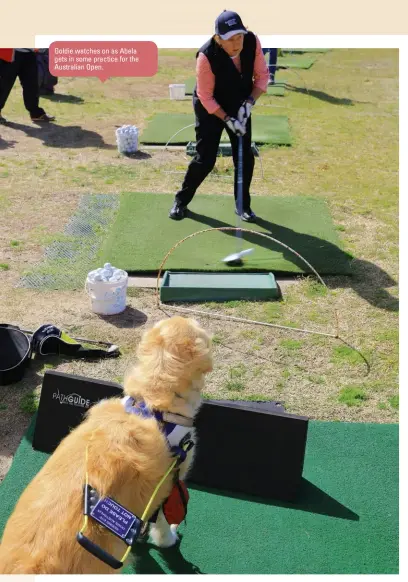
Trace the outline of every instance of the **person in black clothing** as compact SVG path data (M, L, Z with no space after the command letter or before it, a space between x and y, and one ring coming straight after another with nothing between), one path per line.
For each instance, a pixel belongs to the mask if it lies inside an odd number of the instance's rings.
M177 193L169 215L171 219L179 220L185 217L188 205L193 198L197 189L214 167L221 136L224 128L229 135L235 168L234 194L237 214L237 182L238 136L243 136L243 207L241 218L249 223L257 218L251 208L250 186L252 179L254 164L254 157L251 147L251 110L259 96L267 90L269 76L259 39L245 28L238 14L230 11L224 11L217 19L215 25L215 35L199 49L196 56L197 60L196 74L197 81L193 94L193 106L195 114L196 148L196 155L190 163L181 188Z
M270 79L268 85L274 85L275 83L275 75L277 66L278 50L277 48L263 48L263 53L265 56L268 52L269 54L269 64L268 66Z
M38 74L36 55L33 49L27 49L15 49L14 54L14 59L11 63L0 59L0 123L3 124L7 123L1 112L8 98L17 77L19 78L23 91L23 98L25 107L29 113L32 121L37 122L50 122L56 118L47 115L45 111L39 105L39 97Z

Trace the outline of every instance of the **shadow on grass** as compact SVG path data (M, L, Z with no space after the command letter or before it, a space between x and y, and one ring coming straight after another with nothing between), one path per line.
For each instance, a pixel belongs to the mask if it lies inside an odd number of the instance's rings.
M35 411L34 396L32 396L32 392L38 385L42 384L43 377L40 372L44 367L44 361L31 359L26 369L22 378L18 381L1 387L0 394L0 405L2 404L7 405L8 397L12 390L14 396L21 395L21 398L25 398L24 404L19 404L22 411L28 414L33 414ZM2 443L0 443L0 454L2 451Z
M45 98L51 100L49 101L60 103L81 104L86 101L81 97L76 96L72 95L55 93L41 93L41 98Z
M113 315L103 315L99 314L100 319L102 319L107 322L119 328L135 328L144 325L148 318L146 314L128 305L125 310L121 313Z
M153 156L147 152L143 152L145 151L138 150L137 152L131 153L127 153L121 154L125 157L132 159L140 160L149 159Z
M181 551L181 544L183 537L179 532L179 542L174 546L170 548L159 548L147 541L136 544L132 551L132 555L134 559L133 564L138 574L163 574L166 570L155 559L151 552L153 551L158 553L161 559L165 564L168 570L174 574L205 574L194 564L185 559Z
M0 404L3 393L6 394L6 391L11 389L15 392L20 389L24 392L27 387L33 390L40 384L42 384L43 378L42 371L56 369L58 366L72 362L73 358L63 355L52 354L42 356L38 355L32 356L29 360L23 376L20 380L11 384L7 384L0 392ZM27 333L28 336L31 340L31 334ZM30 412L34 413L34 409Z
M49 123L39 126L34 126L13 122L8 122L7 127L23 132L29 137L41 140L45 146L49 147L66 148L78 148L91 147L114 150L116 146L105 143L103 137L96 132L84 129L80 126L62 126L55 123Z
M285 88L293 92L304 94L326 102L331 104L345 106L353 106L356 104L368 104L371 102L353 100L348 98L339 98L331 95L325 92L308 88L304 88L285 83Z
M351 255L334 244L325 240L311 235L298 232L283 226L258 217L256 223L273 237L300 253L316 270L320 274L321 267L325 271L324 280L329 288L351 288L361 297L375 307L396 313L399 309L399 301L385 289L397 284L391 276L378 266L368 261L355 258ZM251 233L244 232L242 236L247 243L269 249L282 254L283 258L309 274L313 272L308 269L303 261L289 250L272 241ZM228 227L233 225L208 216L188 210L186 218L211 228ZM225 236L236 237L236 231L224 232ZM255 265L262 271L262 261L258 260ZM251 224L245 224L245 228L251 229ZM328 257L330 261L330 267L328 267ZM351 276L338 275L344 273ZM329 280L326 275L331 275ZM251 267L251 271L257 270Z
M233 492L218 490L214 490L196 485L192 483L188 483L189 489L201 491L210 494L237 499L250 502L261 503L265 505L280 507L343 519L351 521L360 521L359 515L345 506L315 485L302 477L296 501L290 502L271 499L265 499L254 496Z
M374 307L388 311L395 312L399 312L399 299L390 294L386 288L396 286L397 282L385 271L374 263L362 259L354 258L351 264L351 273L352 277L330 277L325 281L329 289L344 288L352 288L355 293Z
M4 150L10 148L14 148L15 144L17 144L17 142L13 140L4 140L0 135L0 150Z
M20 381L1 387L0 394L0 404L7 404L11 391L17 399L17 405L18 411L27 415L27 419L31 417L28 430L22 435L24 440L31 444L33 437L36 421L39 400L34 391L37 387L41 386L44 378L44 373L46 369L50 370L56 368L60 365L70 363L70 358L55 355L51 356L38 357L30 359L29 364L25 371L23 378ZM0 440L0 455L6 457L11 456L16 452L12 442L9 444ZM3 424L2 428L11 434L15 431L15 427L8 424L7 417L2 419Z

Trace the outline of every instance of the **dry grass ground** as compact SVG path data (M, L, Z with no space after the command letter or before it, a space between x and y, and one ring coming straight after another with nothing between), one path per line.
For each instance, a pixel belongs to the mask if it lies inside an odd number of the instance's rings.
M253 303L207 304L204 309L285 325L332 332L334 305L339 312L341 336L359 349L371 365L369 371L363 360L345 345L328 338L199 317L203 324L215 334L215 368L208 381L207 394L212 397L283 400L288 411L318 419L365 422L398 422L398 76L398 50L349 49L322 54L310 71L282 72L289 86L284 98L264 97L256 107L261 114L288 114L295 141L292 148L263 148L264 181L258 164L253 185L255 212L257 195L271 196L312 195L326 199L346 250L354 255L353 277L330 277L327 293L307 279L287 287L282 303ZM0 389L0 480L7 470L13 454L30 419L46 365L67 372L121 381L143 328L165 316L156 306L153 290L131 291L125 314L104 319L91 312L88 297L82 292L45 292L15 287L22 272L42 258L46 244L65 227L83 194L144 190L169 193L169 203L181 180L188 161L183 152L151 152L135 160L117 155L114 128L129 123L145 128L147 117L157 111L191 112L191 101L177 102L168 100L168 83L182 81L194 71L193 51L161 51L158 75L152 79L112 79L103 84L97 79L60 79L57 96L41 100L47 111L57 116L57 124L39 128L30 122L23 107L20 86L15 87L2 114L11 122L0 131L0 320L30 329L48 321L82 337L110 340L122 346L123 358L96 363L52 359L36 362L21 383ZM231 193L231 160L219 161L218 170L199 190L204 193Z

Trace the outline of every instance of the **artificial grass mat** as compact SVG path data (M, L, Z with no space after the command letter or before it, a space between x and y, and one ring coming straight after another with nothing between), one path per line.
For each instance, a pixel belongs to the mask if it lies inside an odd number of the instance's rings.
M283 96L285 92L284 80L276 79L276 83L272 86L268 86L267 95L278 96ZM195 86L196 80L196 76L187 78L184 82L186 86L185 91L186 95L192 95Z
M182 145L196 140L195 127L186 127L195 123L195 118L193 114L159 113L153 116L149 121L141 136L141 143L146 144L155 145L166 144L170 141L169 145ZM288 116L274 115L254 115L252 119L252 141L258 144L291 145L292 142L288 120ZM229 139L228 134L224 131L221 138L221 142L225 143L229 143Z
M318 57L309 56L305 56L294 54L286 54L283 56L278 58L277 63L277 67L293 68L302 69L310 69Z
M136 544L131 563L124 570L124 574L188 573L235 574L398 574L398 425L327 422L311 421L309 425L303 480L300 496L295 504L275 502L220 492L191 488L187 524L180 525L181 543L174 548L160 550L147 543ZM0 488L0 536L15 504L24 489L46 461L49 455L34 451L31 446L34 421L17 451L11 468Z
M100 255L100 263L108 262L129 272L140 273L157 273L166 254L178 241L191 234L203 229L236 226L233 195L196 195L189 205L189 213L183 221L170 220L168 214L175 196L171 195L135 192L121 194L119 210L102 247ZM257 223L242 223L244 228L266 233L272 233L273 237L297 251L321 274L349 274L351 256L342 249L325 201L308 197L277 197L253 196L252 207L258 216ZM232 271L221 260L237 250L237 239L235 231L215 231L196 236L178 246L166 262L165 269L181 271ZM243 248L255 248L255 252L246 257L244 266L233 270L264 271L279 273L311 273L310 269L290 251L268 239L255 234L243 233Z
M323 48L283 48L281 49L283 53L293 53L297 54L310 53L326 53L332 50L333 49Z

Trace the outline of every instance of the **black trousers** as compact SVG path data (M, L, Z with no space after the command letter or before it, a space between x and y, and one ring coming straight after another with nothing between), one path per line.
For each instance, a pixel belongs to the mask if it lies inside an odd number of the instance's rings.
M278 53L278 49L276 48L263 48L262 50L264 55L266 55L269 51L269 63L268 68L269 72L270 80L274 81L275 80L275 76L277 64Z
M176 202L183 206L187 206L193 198L199 186L215 166L217 153L222 132L225 128L231 141L233 159L235 168L234 183L234 197L237 202L237 174L238 152L238 138L232 131L228 129L223 121L214 115L206 113L198 114L196 110L196 155L190 163L180 190L176 193ZM250 193L250 187L252 179L254 166L254 155L251 148L251 118L248 119L246 133L243 137L243 211L249 211L251 202Z
M43 109L39 107L39 95L38 76L36 54L32 52L23 53L15 50L15 60L10 63L0 60L0 111L2 110L8 98L17 77L19 78L23 91L23 98L25 107L32 117L36 117L46 113Z

